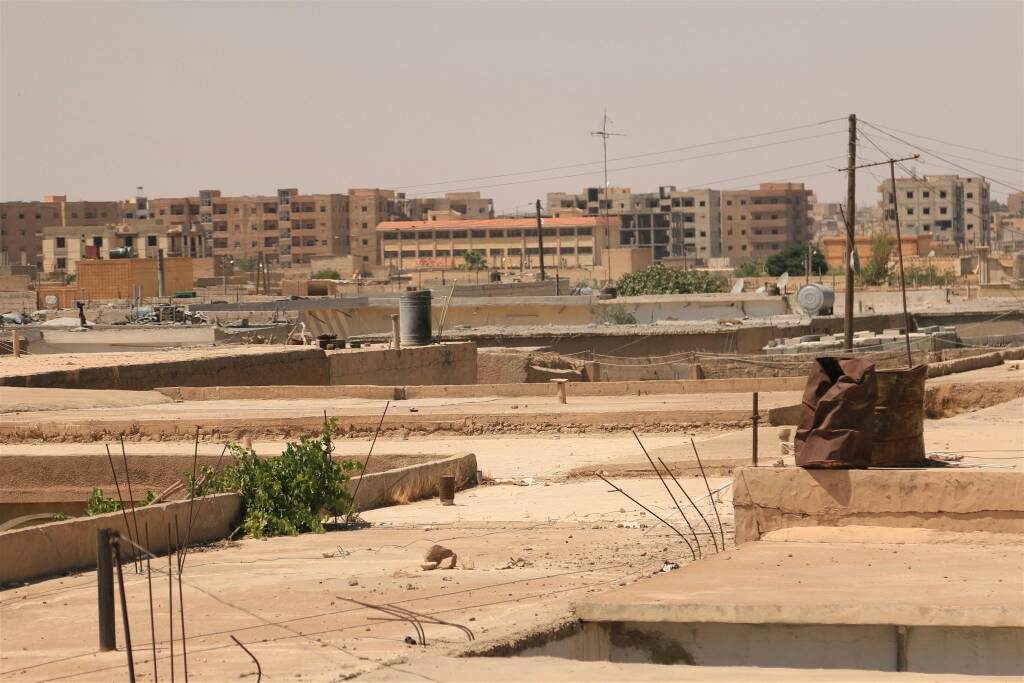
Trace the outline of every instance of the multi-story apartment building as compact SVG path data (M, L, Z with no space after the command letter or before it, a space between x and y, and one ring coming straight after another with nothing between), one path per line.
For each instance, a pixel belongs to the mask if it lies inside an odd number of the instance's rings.
M1007 202L1008 212L1014 216L1024 217L1024 192L1016 192L1008 195Z
M351 188L348 193L349 251L354 264L362 263L363 272L369 271L373 266L381 264L377 241L376 227L382 222L400 219L401 215L395 190L375 188Z
M181 227L185 255L242 258L252 258L262 254L267 258L284 266L309 262L312 256L347 254L348 247L348 198L342 194L301 194L294 188L278 189L275 195L247 196L223 196L219 190L200 190L197 196L192 197L152 199L148 203L149 215L161 225Z
M490 266L504 268L537 268L540 264L540 241L535 218L503 218L499 219L463 219L451 221L385 221L376 226L381 264L398 269L431 268L439 267L450 268L463 263L466 252L476 252L482 255ZM543 218L543 250L546 267L584 268L601 264L606 244L604 234L605 218L589 216ZM610 217L613 245L618 233L618 217Z
M40 231L46 227L77 225L96 226L118 221L121 215L122 203L115 201L68 201L66 196L47 196L41 201L16 201L0 203L0 252L6 252L8 262L17 265L34 265L42 268L42 249Z
M657 192L632 194L629 188L615 187L608 188L607 199L602 188L588 188L581 194L551 193L547 194L547 207L552 216L589 215L593 216L602 215L606 209L609 215L619 217L621 225L617 245L649 248L653 259L676 257L693 259L695 264L719 255L720 239L719 192L709 189L677 190L675 186L661 186Z
M110 259L112 254L129 247L132 258L156 258L161 251L165 257L177 257L188 254L189 235L181 225L171 225L152 218L127 218L122 222L99 226L54 226L43 228L40 232L42 251L42 271L48 273L76 274L78 262L84 259Z
M933 241L952 243L961 248L967 248L988 243L991 221L988 183L980 178L961 178L956 175L927 175L922 178L896 178L896 201L899 212L901 233L908 235L931 234ZM892 211L892 181L885 181L877 187L880 194L879 206L886 230L895 232L895 217Z
M806 189L802 183L763 183L755 190L722 191L720 195L721 237L721 256L729 258L734 265L750 261L763 261L790 243L802 243L809 240L812 224L811 212L812 192Z
M493 199L487 198L482 198L479 192L446 193L443 197L430 197L406 199L402 193L397 194L397 207L403 218L407 220L429 220L432 216L439 220L444 219L452 220L465 219L486 219L494 217Z

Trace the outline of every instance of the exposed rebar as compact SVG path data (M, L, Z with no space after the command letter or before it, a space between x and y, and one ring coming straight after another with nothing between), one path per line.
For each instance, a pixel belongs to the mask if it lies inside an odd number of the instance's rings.
M690 438L692 447L708 492L710 497L711 489L692 435ZM724 535L724 530L718 510L717 505L712 495L711 498L711 502L719 526L722 549L724 550L726 547Z
M693 535L695 543L697 547L697 558L702 557L699 539L696 532L683 512L681 507L669 488L667 483L640 439L635 430L631 430L632 433L655 472L672 501L679 512L684 522L688 527Z
M706 518L703 514L667 465L659 456L658 461L674 481L689 503L696 511L707 528L710 536L715 547L716 552L719 551L719 545L711 526Z
M622 494L671 529L684 540L690 550L693 560L696 560L696 554L692 546L686 536L670 523L651 510L617 486L608 480L600 474L595 473L595 475L618 492Z
M345 526L348 527L355 510L357 495L363 479L377 439L390 404L390 400L387 401L377 426L366 458L361 469L360 476L352 496L349 513L346 517Z
M147 552L145 557L146 565L148 594L149 610L151 630L151 639L153 666L153 679L154 683L158 681L157 653L156 646L154 604L153 595L150 553ZM147 521L144 525L146 548L150 548L150 540Z
M260 663L253 653L247 648L231 633L230 637L253 661L257 668L257 679L256 683L260 683L262 676L262 672Z
M123 434L119 436L125 473L125 477L129 496L129 501L131 505L132 519L134 526L134 537L129 529L128 538L141 542L139 531L135 499L132 488ZM136 552L132 555L136 559L135 563L137 572L141 573L141 560Z
M120 550L118 546L118 538L115 533L110 540L111 544L115 548L114 555L116 566L119 588L122 619L125 637L125 647L127 658L129 681L135 683L135 677L133 656L130 627L124 583L122 564L120 556Z

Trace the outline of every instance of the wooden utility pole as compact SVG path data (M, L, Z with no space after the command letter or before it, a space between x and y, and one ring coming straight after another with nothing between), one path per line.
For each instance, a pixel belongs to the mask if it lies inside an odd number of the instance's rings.
M856 133L857 118L855 114L850 114L849 119L847 196L846 222L846 249L844 315L844 351L852 351L854 330L853 320L854 298L854 274L853 270L855 243L856 185L856 148L857 144Z
M543 234L543 223L541 213L541 202L538 198L536 201L536 218L538 237L538 246L540 266L540 274L539 276L541 281L545 281L544 251Z

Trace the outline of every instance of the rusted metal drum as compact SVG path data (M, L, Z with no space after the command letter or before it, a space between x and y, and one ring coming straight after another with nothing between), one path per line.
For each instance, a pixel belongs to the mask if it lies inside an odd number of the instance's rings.
M453 505L455 494L455 477L451 475L444 475L440 477L438 487L440 502L444 505Z
M871 466L919 466L926 463L923 433L925 386L927 375L927 365L920 365L910 369L876 370L878 393L875 409L875 432L872 445Z

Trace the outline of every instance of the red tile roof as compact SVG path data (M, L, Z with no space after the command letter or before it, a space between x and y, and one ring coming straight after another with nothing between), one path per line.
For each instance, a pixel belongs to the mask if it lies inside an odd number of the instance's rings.
M525 218L473 219L425 221L385 221L377 224L376 231L447 230L490 229L536 229L536 217ZM580 217L543 218L544 227L599 227L604 225L604 217L596 216L582 216ZM618 220L617 216L609 216L610 225L616 225Z

